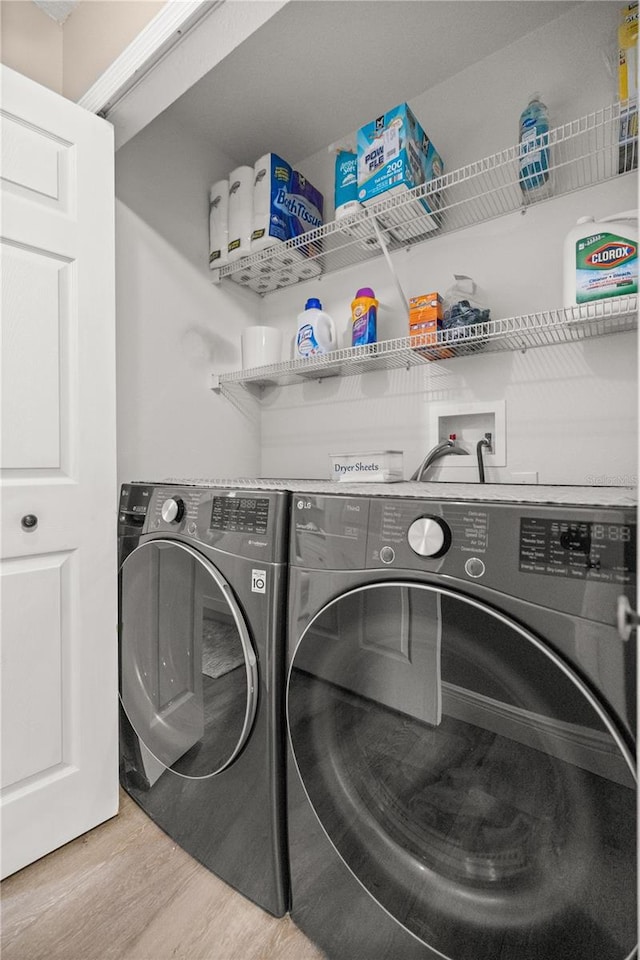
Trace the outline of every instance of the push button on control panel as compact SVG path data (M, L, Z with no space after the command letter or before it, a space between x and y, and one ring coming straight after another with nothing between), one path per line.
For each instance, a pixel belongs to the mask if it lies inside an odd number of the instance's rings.
M393 548L387 545L381 548L380 553L380 560L386 564L390 564L394 561L395 557L395 552Z
M476 557L470 557L465 563L465 570L468 575L473 578L479 578L483 576L486 570L484 562L480 559Z

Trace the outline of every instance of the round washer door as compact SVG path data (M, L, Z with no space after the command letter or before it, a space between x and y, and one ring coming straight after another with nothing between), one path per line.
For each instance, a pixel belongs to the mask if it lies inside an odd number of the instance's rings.
M291 751L309 802L335 852L376 902L419 940L449 960L495 960L500 957L522 960L624 960L633 954L636 941L636 794L633 758L617 727L582 680L546 645L514 621L478 601L445 589L408 582L387 582L351 590L326 605L304 630L295 651L288 676L287 715Z
M145 751L163 767L187 778L203 778L219 773L232 763L249 737L256 710L258 693L257 661L245 621L228 583L210 561L184 542L154 538L141 544L125 560L120 571L120 699L125 713L140 742L147 774L153 765Z

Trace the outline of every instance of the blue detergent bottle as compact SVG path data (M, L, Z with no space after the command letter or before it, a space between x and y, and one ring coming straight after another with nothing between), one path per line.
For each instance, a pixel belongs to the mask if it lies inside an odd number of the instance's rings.
M519 181L525 203L530 203L551 196L550 165L549 132L550 126L547 106L541 101L539 93L533 93L527 106L520 115L519 128Z

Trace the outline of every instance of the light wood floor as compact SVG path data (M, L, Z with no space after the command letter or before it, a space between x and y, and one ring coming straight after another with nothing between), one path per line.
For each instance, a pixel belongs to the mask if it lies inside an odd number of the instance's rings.
M277 920L241 896L190 857L165 835L122 790L119 815L5 880L0 886L2 902L2 960L324 960L324 954L299 931L288 916Z

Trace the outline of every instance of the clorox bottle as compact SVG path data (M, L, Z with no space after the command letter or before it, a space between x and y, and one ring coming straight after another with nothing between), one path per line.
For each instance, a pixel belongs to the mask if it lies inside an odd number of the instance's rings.
M336 330L333 319L322 310L322 304L318 298L309 298L306 303L304 311L298 315L298 327L295 344L294 359L306 358L325 354L335 349L337 345Z
M569 307L613 297L630 295L638 293L638 259L637 254L638 232L638 211L630 210L597 221L592 217L581 217L565 239L563 280L564 294L564 306Z

